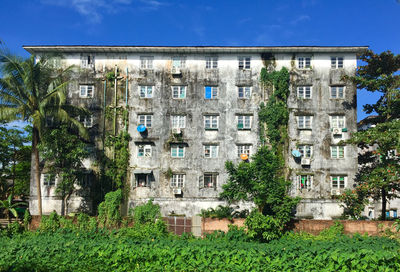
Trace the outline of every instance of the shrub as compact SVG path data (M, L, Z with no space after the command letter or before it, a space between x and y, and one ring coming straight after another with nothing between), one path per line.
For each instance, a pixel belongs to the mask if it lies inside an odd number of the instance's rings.
M257 211L252 211L245 221L245 224L248 229L248 236L253 239L264 242L270 241L278 238L283 235L283 229L284 225L277 219L272 216L268 215L264 215Z
M149 200L146 204L136 206L133 211L133 216L135 224L140 224L155 223L157 219L161 218L160 206L156 204L153 204L153 200Z
M41 221L39 227L39 231L42 232L49 232L47 231L53 232L57 231L60 227L60 218L56 212L54 210L50 215L46 216L45 215L41 217Z
M118 226L121 222L121 218L120 207L122 199L122 193L121 188L117 190L112 192L107 193L105 196L105 200L99 204L98 209L98 213L99 225L105 227L114 227Z

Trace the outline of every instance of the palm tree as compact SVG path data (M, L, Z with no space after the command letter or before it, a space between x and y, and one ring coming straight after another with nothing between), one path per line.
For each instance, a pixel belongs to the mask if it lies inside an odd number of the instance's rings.
M31 122L33 127L32 136L32 153L34 157L34 173L33 177L36 182L38 203L38 210L40 217L42 213L39 158L38 144L41 142L41 136L45 129L46 118L51 118L60 122L68 124L77 129L82 137L87 138L88 133L84 126L74 117L87 114L87 110L67 104L66 98L67 80L71 72L73 67L69 67L65 69L56 69L54 62L52 57L43 55L39 57L33 55L26 59L10 54L7 50L2 49L0 52L0 72L3 76L0 79L0 120L12 121L15 120L21 120Z

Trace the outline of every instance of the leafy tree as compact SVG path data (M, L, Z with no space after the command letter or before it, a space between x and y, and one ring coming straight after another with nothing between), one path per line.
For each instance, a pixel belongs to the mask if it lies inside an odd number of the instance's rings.
M228 182L223 185L223 191L219 196L229 202L242 200L247 201L252 201L257 207L258 212L253 212L246 221L253 226L255 222L261 222L268 225L270 221L273 221L273 227L269 228L260 228L265 230L274 229L278 226L279 230L281 234L286 224L292 219L292 212L300 199L288 196L287 193L290 183L281 175L282 167L281 161L277 159L276 153L267 146L261 146L250 162L241 162L235 166L231 161L227 161L225 165L227 171L229 175ZM263 237L267 240L277 237L267 231L265 234L254 234L253 236L258 238Z
M0 120L9 121L18 120L29 121L32 125L32 153L34 156L34 174L32 176L36 182L38 203L38 211L40 216L42 214L39 155L38 149L38 145L41 141L41 136L45 130L46 119L53 118L61 122L70 124L78 129L82 136L87 136L87 132L84 127L75 117L80 114L87 114L87 111L67 104L66 91L67 81L71 67L64 69L57 69L53 64L51 57L43 55L38 58L33 55L29 58L25 59L11 54L4 49L0 50L0 72L3 76L0 79Z
M398 197L400 188L400 159L398 153L400 149L400 75L397 73L400 69L400 55L395 55L389 51L384 52L380 54L376 54L371 51L368 51L360 57L365 64L357 69L356 76L347 78L353 81L359 89L364 89L370 92L380 92L382 95L378 101L374 104L368 104L364 106L364 111L367 113L377 112L378 116L370 117L370 121L377 125L366 130L355 133L348 142L353 144L357 144L363 151L359 158L359 163L361 166L356 178L356 198L360 198L360 194L364 194L367 197L371 197L375 200L381 200L382 204L382 219L386 218L386 204L388 200ZM352 209L351 205L349 206L345 205L345 207Z
M23 197L29 195L29 183L30 177L29 177L31 158L31 147L27 144L31 142L31 138L29 134L26 130L28 127L23 130L2 126L0 129L0 151L1 165L0 169L1 185L1 190L0 195L2 199L9 193ZM11 190L11 192L7 191Z
M58 177L58 179L56 191L63 201L62 210L63 215L67 213L68 209L68 200L73 193L77 191L77 184L84 173L85 169L82 160L88 157L89 153L87 148L87 144L67 126L62 124L60 128L56 128L46 131L42 136L42 143L38 146L43 158L46 162L45 168L46 166L47 173Z

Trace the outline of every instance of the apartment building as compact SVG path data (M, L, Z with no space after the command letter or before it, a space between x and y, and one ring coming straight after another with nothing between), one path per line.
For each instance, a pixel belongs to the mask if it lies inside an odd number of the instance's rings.
M151 199L161 205L163 215L176 214L192 216L207 208L223 204L218 198L227 177L224 167L225 161L241 162L243 155L251 157L260 145L259 135L258 110L261 102L266 102L271 91L260 84L260 72L263 67L278 70L285 66L290 72L289 121L289 142L286 159L288 178L293 182L289 194L303 198L295 214L300 218L328 219L337 217L342 213L336 198L343 190L352 187L357 168L357 148L341 143L357 130L356 105L356 89L353 84L344 80L343 75L354 75L357 63L357 56L368 47L307 46L281 47L224 47L102 46L23 46L31 54L58 53L64 55L60 65L77 67L74 80L69 84L68 98L70 103L86 106L94 115L81 121L88 127L94 143L101 149L103 133L111 129L104 119L106 106L115 103L129 110L128 131L132 138L129 145L130 155L130 191L127 209ZM54 192L57 181L48 182L44 173L42 185L43 209L45 213L55 210L59 211L61 203ZM33 214L37 213L35 182L31 182L30 208ZM107 73L117 70L118 76L113 87L104 84ZM71 201L70 212L82 206L83 197L76 196ZM87 168L96 170L95 158L85 162ZM124 128L121 122L115 125L117 130ZM240 204L248 208L249 204Z

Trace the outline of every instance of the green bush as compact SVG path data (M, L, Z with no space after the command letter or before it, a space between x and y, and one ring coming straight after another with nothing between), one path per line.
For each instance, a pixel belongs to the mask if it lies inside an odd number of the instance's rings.
M60 223L60 216L55 212L57 211L53 211L50 215L46 216L47 215L43 215L41 218L41 221L39 227L39 231L42 232L54 232L60 229L61 224Z
M252 211L245 221L245 224L248 229L248 236L253 239L265 242L280 238L283 234L284 228L284 224L277 219L272 216L268 215L264 215L257 211Z
M157 219L161 218L160 206L156 204L153 204L153 200L149 200L146 204L136 206L133 210L133 217L135 224L140 224L155 223Z
M110 192L105 195L105 200L99 204L98 209L98 217L99 223L101 227L108 227L110 228L118 226L121 222L122 216L121 218L120 208L122 200L122 190L118 188L118 190Z

